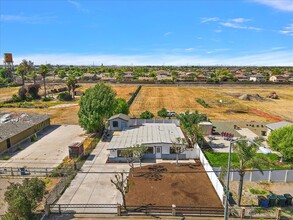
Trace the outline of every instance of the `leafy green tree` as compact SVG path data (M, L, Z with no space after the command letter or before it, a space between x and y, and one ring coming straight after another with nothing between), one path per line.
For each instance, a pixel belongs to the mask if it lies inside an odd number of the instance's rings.
M32 61L28 61L24 59L23 59L21 63L18 65L17 72L21 75L22 79L22 85L24 85L25 81L24 82L25 78L25 74L26 75L33 70L34 63Z
M148 111L144 111L146 112L142 112L140 116L140 118L145 119L152 119L154 116L154 114Z
M289 125L291 126L286 126L282 128L275 130L271 132L268 138L269 144L271 147L273 149L281 152L285 160L292 161L293 161L293 125Z
M44 96L46 99L46 76L48 75L49 71L50 65L41 65L38 69L38 73L42 76L43 80L44 90Z
M166 118L168 114L168 112L166 108L163 108L157 112L157 115L162 118Z
M261 154L257 154L258 147L253 145L249 145L247 141L240 141L233 145L233 151L235 154L239 162L233 162L232 160L230 165L231 169L238 172L240 177L239 181L238 194L238 201L237 203L239 207L241 204L243 185L244 180L244 176L248 169L256 169L263 173L262 168L264 166L268 166L272 163L271 162L265 155ZM223 172L221 172L221 176L222 178L226 175L227 169L226 165L222 167Z
M11 183L6 192L5 191L5 196L4 200L8 203L8 211L2 219L5 220L28 220L33 219L33 212L37 207L38 204L42 199L46 192L45 187L45 183L41 180L37 178L31 179L24 179L22 184L16 183Z
M187 142L186 141L184 138L178 137L177 137L175 141L172 144L172 148L171 146L172 150L176 153L176 166L178 166L179 154L183 153L185 151Z
M114 111L114 114L118 114L121 113L128 115L129 113L129 106L125 99L121 98L117 98L116 101L117 101L117 105Z
M86 90L80 101L80 109L78 113L79 120L79 124L88 132L96 132L101 130L106 120L111 116L112 116L117 105L117 100L115 99L116 93L112 89L110 85L102 83L95 85L95 87Z

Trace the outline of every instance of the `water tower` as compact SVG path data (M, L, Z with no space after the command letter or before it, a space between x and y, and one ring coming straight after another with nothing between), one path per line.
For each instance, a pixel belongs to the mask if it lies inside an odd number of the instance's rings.
M13 70L13 62L12 53L4 53L4 67L9 69L12 70Z

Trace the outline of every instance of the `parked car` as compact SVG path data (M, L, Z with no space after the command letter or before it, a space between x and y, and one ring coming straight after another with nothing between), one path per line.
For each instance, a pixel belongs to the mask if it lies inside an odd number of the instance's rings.
M167 115L167 117L175 117L176 116L176 112L168 112Z

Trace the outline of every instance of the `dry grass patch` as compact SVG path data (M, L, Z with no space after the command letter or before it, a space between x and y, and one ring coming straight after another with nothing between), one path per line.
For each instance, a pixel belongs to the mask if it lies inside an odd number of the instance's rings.
M143 111L148 110L152 112L156 115L159 110L164 107L170 111L174 111L178 113L187 111L188 110L192 111L199 110L200 112L208 114L210 119L225 120L243 120L247 119L251 120L268 121L268 119L262 116L259 116L249 112L249 106L239 102L239 101L221 91L222 88L196 87L177 87L173 86L165 87L151 87L143 86L140 92L131 106L130 111L132 116L140 117L139 116ZM203 106L196 102L196 99L202 99L212 108L204 108ZM218 101L223 100L222 104Z
M3 87L5 88L0 88L0 100L3 101L11 98L13 94L17 94L20 87Z

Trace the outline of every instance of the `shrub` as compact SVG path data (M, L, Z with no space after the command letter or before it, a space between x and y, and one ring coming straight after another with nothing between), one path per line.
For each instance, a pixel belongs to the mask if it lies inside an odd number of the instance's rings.
M36 134L35 133L32 137L31 135L31 142L36 142L38 139Z
M61 93L57 96L57 98L58 100L63 101L71 101L72 100L72 96L67 92L63 92Z
M10 158L10 156L6 155L1 158L4 160L9 160Z
M144 111L146 112L142 112L140 116L140 118L145 119L150 119L154 117L154 114L148 111Z
M206 108L210 108L210 107L204 100L200 99L196 99L196 103L197 102L202 105L202 106Z
M13 94L12 97L12 101L14 102L18 102L23 101L21 99L17 94Z
M21 99L19 100L26 100L26 96L27 90L23 85L20 89L19 87L18 93L18 97Z
M43 102L44 100L44 102L53 100L53 97L45 97L41 99Z
M163 108L157 112L157 114L159 117L166 118L168 116L168 112L166 108Z
M257 195L263 195L267 194L267 191L263 190L253 189L255 188L250 188L249 190L252 194Z
M38 99L39 97L38 93L40 88L40 85L38 84L31 84L27 86L27 90L28 94L33 98L31 99Z

